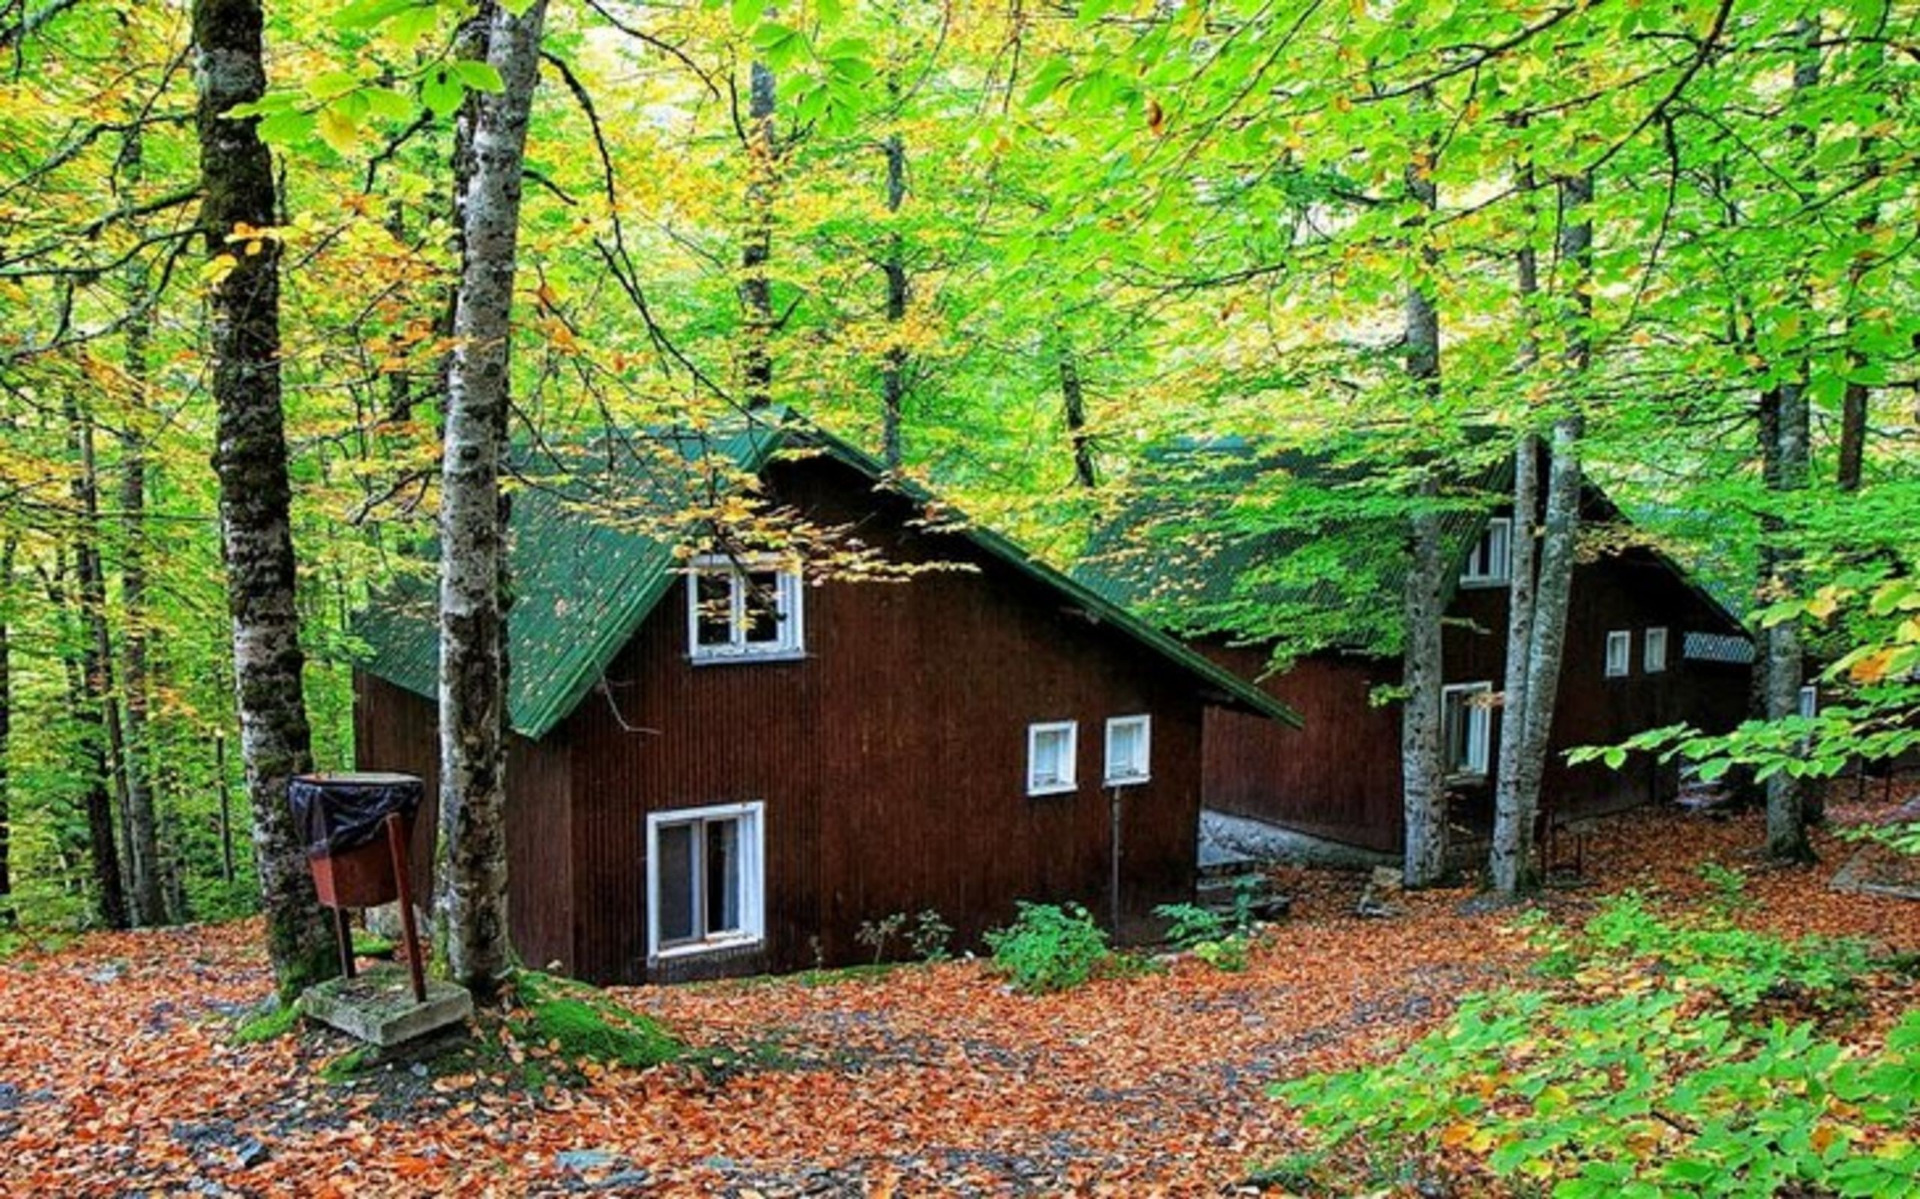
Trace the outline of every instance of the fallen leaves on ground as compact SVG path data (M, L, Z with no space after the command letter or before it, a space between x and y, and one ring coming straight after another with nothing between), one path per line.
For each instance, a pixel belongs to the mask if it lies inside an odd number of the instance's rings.
M437 1077L401 1064L347 1086L319 1074L349 1043L319 1031L248 1047L231 1043L235 1020L269 988L257 923L97 936L0 966L0 1180L7 1194L119 1194L195 1187L199 1193L328 1195L637 1193L754 1196L868 1194L1217 1194L1303 1142L1266 1084L1380 1057L1443 1020L1462 995L1514 979L1533 953L1501 913L1464 915L1465 889L1401 897L1399 918L1361 921L1350 914L1364 879L1294 871L1295 915L1263 936L1245 973L1224 973L1185 958L1163 973L1100 981L1066 995L1015 996L978 962L958 962L822 983L770 980L613 992L713 1054L725 1067L593 1071L575 1085L528 1089L503 1052L498 1068ZM1916 908L1900 900L1829 892L1826 880L1851 847L1822 836L1823 865L1809 871L1761 868L1757 815L1720 821L1649 811L1607 821L1584 847L1590 886L1552 894L1549 905L1575 918L1609 890L1649 886L1681 902L1708 896L1702 861L1746 871L1751 902L1740 918L1771 931L1861 936L1902 952L1920 949ZM1915 1001L1911 993L1874 996L1874 1009L1891 1013Z

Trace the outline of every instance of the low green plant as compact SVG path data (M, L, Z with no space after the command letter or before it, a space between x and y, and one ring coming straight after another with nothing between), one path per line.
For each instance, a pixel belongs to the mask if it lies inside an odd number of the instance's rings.
M1699 866L1698 873L1714 893L1713 907L1722 914L1730 914L1748 905L1749 900L1746 894L1747 882L1745 875L1714 861L1706 861Z
M232 1036L233 1043L242 1045L264 1043L292 1033L299 1024L301 1013L297 1003L284 1003L274 1000L258 1008L241 1021Z
M656 1021L622 1006L591 987L537 972L521 970L515 974L515 990L522 1014L514 1019L516 1035L526 1042L547 1046L564 1064L576 1066L588 1062L642 1069L675 1060L685 1052L684 1045Z
M1007 975L1016 989L1033 995L1071 989L1085 983L1113 958L1107 935L1080 904L1051 905L1020 901L1016 918L1009 926L984 935L996 968Z
M907 941L914 955L923 961L938 962L947 960L950 956L950 944L955 929L943 919L938 911L930 908L922 911L915 917L913 924L907 934Z
M1155 910L1156 915L1171 922L1166 934L1169 943L1181 949L1192 952L1196 958L1222 971L1238 972L1248 968L1251 939L1251 899L1243 905L1237 903L1234 916L1189 903L1159 905Z
M1873 1196L1909 1193L1920 1155L1909 1131L1920 1116L1920 1012L1908 1012L1878 1053L1866 1054L1822 1031L1820 1021L1832 998L1848 993L1869 962L1849 943L1785 940L1705 922L1659 919L1639 895L1614 899L1580 930L1533 930L1570 968L1571 984L1555 989L1516 989L1468 998L1446 1024L1383 1065L1309 1077L1273 1089L1317 1133L1326 1166L1308 1164L1320 1185L1339 1185L1319 1176L1343 1161L1381 1155L1438 1160L1460 1175L1464 1189L1484 1188L1487 1173L1508 1188L1537 1188L1560 1199L1693 1195L1772 1197L1783 1192ZM1793 1021L1757 1006L1785 986L1814 1018Z
M1863 841L1879 844L1906 856L1920 856L1920 821L1883 824L1866 824L1854 825L1841 830L1839 834L1843 839L1859 842Z
M904 912L894 912L878 920L863 921L855 932L855 940L873 950L873 962L877 965L884 960L888 944L905 929L908 918Z

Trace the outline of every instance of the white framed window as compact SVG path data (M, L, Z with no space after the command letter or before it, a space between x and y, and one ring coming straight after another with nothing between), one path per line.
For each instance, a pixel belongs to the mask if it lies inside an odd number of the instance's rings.
M754 802L649 813L647 820L648 945L650 958L670 957L759 944L764 935L764 803Z
M1799 688L1796 709L1798 715L1807 719L1814 719L1819 713L1819 696L1817 686L1809 684Z
M799 572L783 568L776 559L766 557L738 558L722 555L696 556L689 571L687 617L689 656L694 662L710 662L798 658L804 654L803 591Z
M1607 678L1625 677L1630 674L1632 634L1630 630L1616 630L1608 632L1606 640L1604 667L1604 673Z
M1650 627L1645 631L1643 645L1643 668L1646 673L1659 673L1667 670L1668 654L1668 629L1664 627Z
M1460 577L1463 586L1493 586L1507 583L1510 578L1512 523L1509 517L1496 517L1489 520L1485 530L1468 555Z
M1146 783L1150 777L1150 758L1151 724L1149 716L1145 714L1110 718L1105 724L1105 761L1104 779L1107 785L1124 785Z
M1031 796L1068 792L1076 789L1077 722L1073 721L1034 723L1028 729L1027 793Z
M1446 685L1443 689L1443 767L1449 776L1484 776L1488 773L1491 754L1492 683L1485 681Z

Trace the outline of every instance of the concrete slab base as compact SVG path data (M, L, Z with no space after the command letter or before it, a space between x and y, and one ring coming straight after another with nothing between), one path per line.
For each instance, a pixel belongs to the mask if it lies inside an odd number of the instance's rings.
M384 963L364 971L352 979L338 978L310 987L301 998L304 1015L384 1050L465 1021L473 1012L472 998L465 988L443 980L428 978L425 1003L415 1001L406 967Z

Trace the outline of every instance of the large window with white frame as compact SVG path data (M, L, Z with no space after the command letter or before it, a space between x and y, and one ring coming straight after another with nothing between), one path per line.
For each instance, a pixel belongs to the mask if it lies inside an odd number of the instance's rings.
M1489 520L1484 531L1467 556L1460 578L1461 585L1471 587L1487 587L1505 584L1510 580L1512 521L1506 517L1496 517Z
M675 956L758 944L764 936L764 804L754 802L650 813L647 820L649 956Z
M800 575L773 558L702 555L694 559L689 573L687 618L689 655L695 663L796 658L804 653L803 592Z
M1027 793L1032 796L1069 792L1076 789L1077 721L1056 721L1031 724L1028 729Z
M1150 780L1150 717L1145 714L1110 718L1106 723L1104 782L1111 786L1141 784Z
M1604 673L1607 678L1627 677L1631 672L1631 650L1632 636L1630 630L1614 630L1607 634L1605 646Z
M1645 630L1643 645L1643 668L1646 673L1661 673L1667 669L1668 657L1668 628L1655 626Z
M1452 777L1484 777L1488 772L1491 755L1492 685L1487 680L1449 685L1443 688L1443 751L1445 772Z

